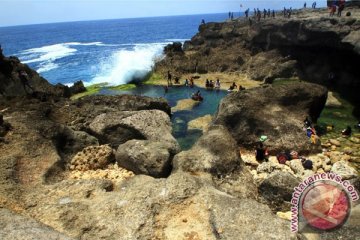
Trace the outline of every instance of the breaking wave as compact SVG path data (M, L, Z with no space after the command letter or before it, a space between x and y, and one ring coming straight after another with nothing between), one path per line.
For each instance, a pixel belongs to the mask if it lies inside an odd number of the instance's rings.
M102 83L106 83L109 85L119 85L128 83L135 80L142 80L152 69L154 65L156 60L162 57L163 53L163 48L168 43L154 43L150 44L132 44L133 47L124 49L117 51L109 58L104 60L100 65L99 71L93 79L92 78L91 84Z

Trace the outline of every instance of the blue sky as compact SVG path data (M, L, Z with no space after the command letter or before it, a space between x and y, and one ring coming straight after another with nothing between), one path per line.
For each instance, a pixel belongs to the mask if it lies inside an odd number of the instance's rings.
M0 0L0 7L1 11L0 18L0 26L25 25L29 24L61 22L89 20L126 18L159 16L180 15L208 13L219 13L231 11L235 12L244 11L248 6L251 10L255 7L263 8L280 9L286 7L300 8L305 1L295 0L243 0L241 1L227 0L131 0L53 0ZM325 0L318 1L318 6L325 6ZM309 7L313 1L306 1Z

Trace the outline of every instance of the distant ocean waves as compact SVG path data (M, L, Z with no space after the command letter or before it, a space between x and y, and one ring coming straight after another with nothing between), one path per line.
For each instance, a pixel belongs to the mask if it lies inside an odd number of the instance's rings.
M133 80L140 79L144 77L153 68L155 61L163 57L163 49L166 44L177 41L183 42L187 39L165 39L164 42L155 43L119 44L105 44L101 42L91 42L87 43L75 42L61 43L28 49L16 54L22 62L28 64L40 73L45 73L51 71L67 71L68 66L72 66L79 65L79 69L84 69L88 76L81 79L86 79L84 84L89 85L99 83L108 83L108 85L116 85L125 84Z

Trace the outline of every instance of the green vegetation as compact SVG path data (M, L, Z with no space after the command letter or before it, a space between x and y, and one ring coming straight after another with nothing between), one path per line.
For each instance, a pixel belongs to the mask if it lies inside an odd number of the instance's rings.
M339 137L339 135L342 129L346 128L348 126L353 127L357 122L356 118L352 115L353 110L355 106L352 105L347 101L341 98L338 94L334 93L335 97L341 102L341 106L339 107L325 107L322 112L319 119L318 120L318 124L320 128L326 129L326 126L333 125L335 126L334 130L325 134L324 135L325 138L334 138Z
M132 89L136 88L136 85L134 84L123 84L125 85L120 85L116 86L108 87L109 89L114 90L123 91Z
M71 97L72 100L78 99L86 96L92 95L97 93L108 84L106 83L98 83L100 84L96 84L86 87L87 91L82 93L76 94Z
M146 80L141 83L151 85L157 85L161 84L161 81L164 81L164 77L160 74L158 73L152 72Z
M75 100L86 96L93 95L99 92L101 89L106 88L113 90L122 91L124 91L129 90L137 87L136 86L135 84L127 84L116 86L107 87L107 83L98 83L100 84L96 84L86 87L87 91L82 93L77 94L71 97L72 100Z

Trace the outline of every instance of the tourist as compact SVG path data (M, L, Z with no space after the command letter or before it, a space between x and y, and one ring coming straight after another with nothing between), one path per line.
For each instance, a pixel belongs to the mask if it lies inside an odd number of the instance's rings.
M0 46L0 60L3 60L4 59L3 50L1 46L1 43Z
M189 85L189 82L187 78L186 77L184 84L186 87Z
M341 14L345 7L345 0L340 0L339 3L337 16L340 17L341 17Z
M174 80L175 85L176 84L180 84L179 79L179 77L175 77Z
M214 84L213 80L210 80L209 85L210 88L214 88Z
M263 11L263 18L265 19L267 14L267 10L265 8Z
M341 134L343 135L341 136L347 137L351 136L352 130L350 126L347 126L346 129L342 130Z
M249 7L245 12L245 17L248 18L249 11Z
M336 7L335 3L331 5L330 8L330 16L334 16L334 15L336 11Z
M268 155L269 157L268 150L268 149L264 147L262 142L259 142L257 147L255 151L255 157L257 161L268 161Z
M234 19L233 12L231 14L231 20L233 20Z
M275 18L275 12L276 11L272 10L272 18Z
M232 90L237 89L237 86L235 82L233 82L233 84L229 87L228 91L234 91Z
M172 84L172 80L171 82L172 76L170 72L171 71L168 71L167 76L167 80L168 86L171 86Z
M314 10L316 7L316 2L317 1L313 2L312 7Z
M304 5L304 9L306 9L306 5L307 5L305 1Z
M287 10L284 6L283 12L283 16L286 17L287 13Z
M221 86L219 78L218 77L215 83L215 87L216 89L220 89Z
M246 90L244 89L246 88L241 85L239 85L239 91Z
M210 85L210 83L208 79L206 79L205 86L207 89Z
M190 86L191 88L194 87L194 82L193 77L190 77Z
M29 92L26 90L26 86L32 90L34 93L34 89L30 86L28 79L28 74L24 71L19 71L18 74L24 89L27 94Z
M301 157L301 162L304 168L304 169L308 170L312 170L313 166L313 162L312 161L307 159L303 157Z
M312 127L312 123L309 117L310 116L307 116L304 121L304 127L307 128L311 128Z
M201 21L201 25L205 24L205 20L203 18Z

